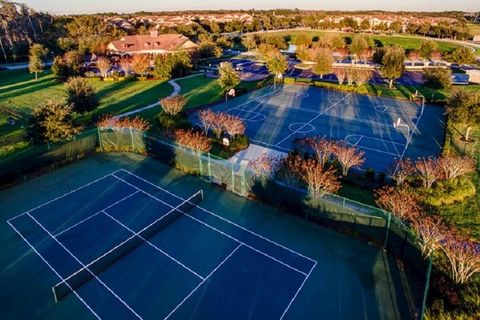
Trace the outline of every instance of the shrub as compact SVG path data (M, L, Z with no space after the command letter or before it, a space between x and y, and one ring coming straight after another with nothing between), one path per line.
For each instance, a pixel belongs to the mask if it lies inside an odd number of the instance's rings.
M95 95L95 88L85 79L80 77L71 78L66 84L67 98L68 104L71 104L75 112L81 113L85 113L94 110L98 105L98 101Z
M468 198L473 196L476 194L476 190L475 186L470 179L464 177L460 177L452 180L442 180L437 182L435 188L431 189L425 197L423 201L427 204L434 206L450 205L456 202L461 202Z
M71 106L61 101L59 102L51 100L38 106L32 111L32 134L35 141L40 142L57 142L67 140L79 132L79 129L73 124L72 110Z
M187 118L181 113L174 115L173 115L163 112L159 114L158 119L161 128L162 128L168 131L168 130L179 129L187 129L192 126L191 125Z
M237 135L230 144L230 149L237 151L238 150L243 150L249 147L249 140L247 136L245 135Z
M188 100L184 97L180 95L176 95L174 96L162 98L160 101L160 104L164 112L172 116L174 116L180 113L186 104Z

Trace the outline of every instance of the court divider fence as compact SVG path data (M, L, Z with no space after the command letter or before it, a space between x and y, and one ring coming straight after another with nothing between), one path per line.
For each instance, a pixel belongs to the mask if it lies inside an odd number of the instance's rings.
M396 258L404 262L405 270L413 281L404 284L403 293L407 298L412 318L422 319L429 282L429 262L423 258L417 245L418 241L411 229L389 212L358 202L332 194L319 198L311 198L303 185L296 185L272 177L260 176L247 164L231 162L207 153L202 153L180 145L151 133L138 132L127 128L119 130L106 130L92 129L84 132L70 141L53 145L47 145L32 147L14 156L0 161L0 185L5 185L19 177L27 180L32 172L40 173L54 169L60 165L74 161L96 151L105 152L132 152L149 155L188 174L193 174L207 181L221 186L230 191L242 196L253 198L284 209L307 220L331 227L382 247Z

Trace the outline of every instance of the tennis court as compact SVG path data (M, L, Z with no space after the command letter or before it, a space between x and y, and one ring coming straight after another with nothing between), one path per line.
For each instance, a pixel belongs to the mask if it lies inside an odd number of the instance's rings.
M287 152L294 149L296 139L312 136L323 136L327 138L344 141L365 151L365 162L362 169L372 168L378 171L384 171L394 163L395 159L425 157L439 154L443 145L445 117L443 107L410 101L347 93L307 86L293 85L279 86L276 91L269 87L215 106L212 110L225 112L239 116L246 121L248 135L252 143L280 151Z
M78 187L11 218L7 222L58 278L56 284L52 285L52 297L59 305L70 299L78 299L89 311L93 319L281 319L287 315L290 307L317 264L314 260L232 222L201 206L203 195L202 189L184 198L129 171L120 169Z

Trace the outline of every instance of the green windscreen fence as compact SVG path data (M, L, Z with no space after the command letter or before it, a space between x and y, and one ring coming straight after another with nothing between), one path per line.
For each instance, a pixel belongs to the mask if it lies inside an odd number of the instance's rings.
M68 141L62 143L39 145L33 146L16 153L11 156L0 159L0 184L7 184L21 177L36 171L54 167L59 164L69 161L75 160L87 154L95 151L98 146L98 134L96 129L92 129L84 132Z
M252 197L273 205L281 207L303 218L336 228L382 246L387 250L414 267L409 273L413 274L419 287L417 291L422 293L425 282L425 272L428 262L422 258L417 246L417 240L409 227L386 211L335 195L327 195L321 198L311 198L303 185L297 185L275 178L257 175L246 163L234 163L207 153L202 153L180 145L155 134L140 132L127 128L119 130L89 130L69 141L61 144L36 147L26 150L12 158L0 161L0 179L23 174L47 166L53 166L66 160L73 159L97 150L105 152L115 151L134 152L149 155L186 173L195 175L209 182L217 184L230 191L245 197ZM421 298L415 297L417 307Z

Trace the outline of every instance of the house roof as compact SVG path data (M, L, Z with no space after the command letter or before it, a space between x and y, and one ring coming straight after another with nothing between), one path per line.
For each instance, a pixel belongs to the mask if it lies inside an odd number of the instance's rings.
M168 51L174 51L196 47L196 45L185 36L178 34L160 34L156 35L155 33L147 35L136 35L124 36L120 40L112 41L108 46L108 50L115 51L122 53L143 52Z

